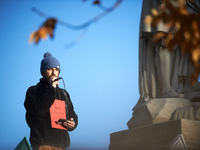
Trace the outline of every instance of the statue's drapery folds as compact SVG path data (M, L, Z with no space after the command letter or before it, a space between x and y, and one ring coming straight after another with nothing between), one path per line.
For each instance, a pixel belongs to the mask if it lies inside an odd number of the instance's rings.
M168 33L169 29L162 21L155 28L150 24L145 24L144 21L146 16L152 15L152 8L159 10L159 6L162 4L162 0L143 0L140 24L139 41L139 89L140 97L137 103L133 109L133 111L139 112L137 109L142 109L143 105L147 105L147 111L151 110L148 107L149 103L155 99L164 100L171 98L174 99L178 99L181 103L180 99L183 99L183 101L188 100L189 102L188 106L183 107L189 107L193 106L191 100L196 99L200 102L200 87L199 81L194 87L190 83L190 76L194 70L189 58L189 54L181 54L180 48L178 45L174 47L172 52L170 52L165 44L164 38L160 40L155 42L153 35L159 32ZM196 0L193 4L189 0L185 0L186 8L189 13L197 13L200 7L200 2ZM178 6L179 1L173 0L169 0L174 6ZM184 109L181 110L176 110L176 112L183 112ZM180 114L184 116L184 113L175 113ZM167 105L163 108L161 109L166 109ZM177 105L177 109L180 107ZM158 108L157 106L153 109ZM195 110L199 107L195 108ZM171 114L174 112L170 112ZM134 118L134 112L133 115Z

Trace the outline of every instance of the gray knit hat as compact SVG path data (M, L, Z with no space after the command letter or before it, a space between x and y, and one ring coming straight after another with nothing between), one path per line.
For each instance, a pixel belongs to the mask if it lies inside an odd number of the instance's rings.
M44 55L44 58L41 62L41 67L40 70L42 75L47 69L54 67L52 68L57 68L59 71L60 73L60 64L58 60L54 57L53 56L50 52L46 52Z

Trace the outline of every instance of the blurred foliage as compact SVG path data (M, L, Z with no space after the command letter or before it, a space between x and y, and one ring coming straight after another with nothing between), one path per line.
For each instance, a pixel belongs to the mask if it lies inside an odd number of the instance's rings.
M29 40L29 42L35 41L33 42L38 43L40 39L46 39L48 35L49 35L52 39L54 35L53 31L54 33L55 26L57 22L58 21L54 18L50 18L46 20L38 30L32 33L31 34Z
M159 10L153 9L152 10L152 14L151 16L147 16L144 20L146 24L151 24L155 27L159 25L160 22L164 23L166 27L168 27L169 31L168 33L164 32L158 32L154 34L154 40L157 41L164 39L166 47L168 47L169 51L171 52L175 46L179 45L182 54L188 53L190 57L190 59L195 69L195 70L191 76L191 82L193 86L197 81L200 73L200 18L200 13L194 14L189 14L187 10L186 9L186 4L185 0L177 0L175 5L168 0L163 0L163 3L160 5Z

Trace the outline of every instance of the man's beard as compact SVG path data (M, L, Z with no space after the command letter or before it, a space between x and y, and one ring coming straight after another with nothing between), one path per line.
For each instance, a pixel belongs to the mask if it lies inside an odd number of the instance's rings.
M55 75L51 75L49 76L43 76L44 79L49 82L54 78L55 78L55 79L59 77Z

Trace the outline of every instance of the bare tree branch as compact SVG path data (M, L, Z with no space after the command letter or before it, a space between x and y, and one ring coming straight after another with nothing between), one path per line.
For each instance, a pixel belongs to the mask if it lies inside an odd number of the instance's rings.
M38 9L34 7L33 9L32 7L32 11L42 17L47 19L37 31L32 33L29 40L30 42L34 41L37 44L41 38L46 38L47 35L50 35L50 37L53 37L53 33L56 23L61 25L69 29L74 30L82 30L87 28L102 18L109 14L119 6L123 0L117 0L114 4L114 5L108 8L104 7L101 3L100 0L97 0L93 2L93 4L99 6L97 7L103 10L103 12L87 21L86 22L79 25L74 25L64 21L58 19L46 14ZM69 44L68 45L67 47L71 47L71 46L76 44L81 39L82 39L86 32L86 30L84 30L80 35L79 37ZM50 24L50 27L49 24L47 23L52 22L52 20L54 20L53 23L55 24ZM52 27L54 28L51 28Z

